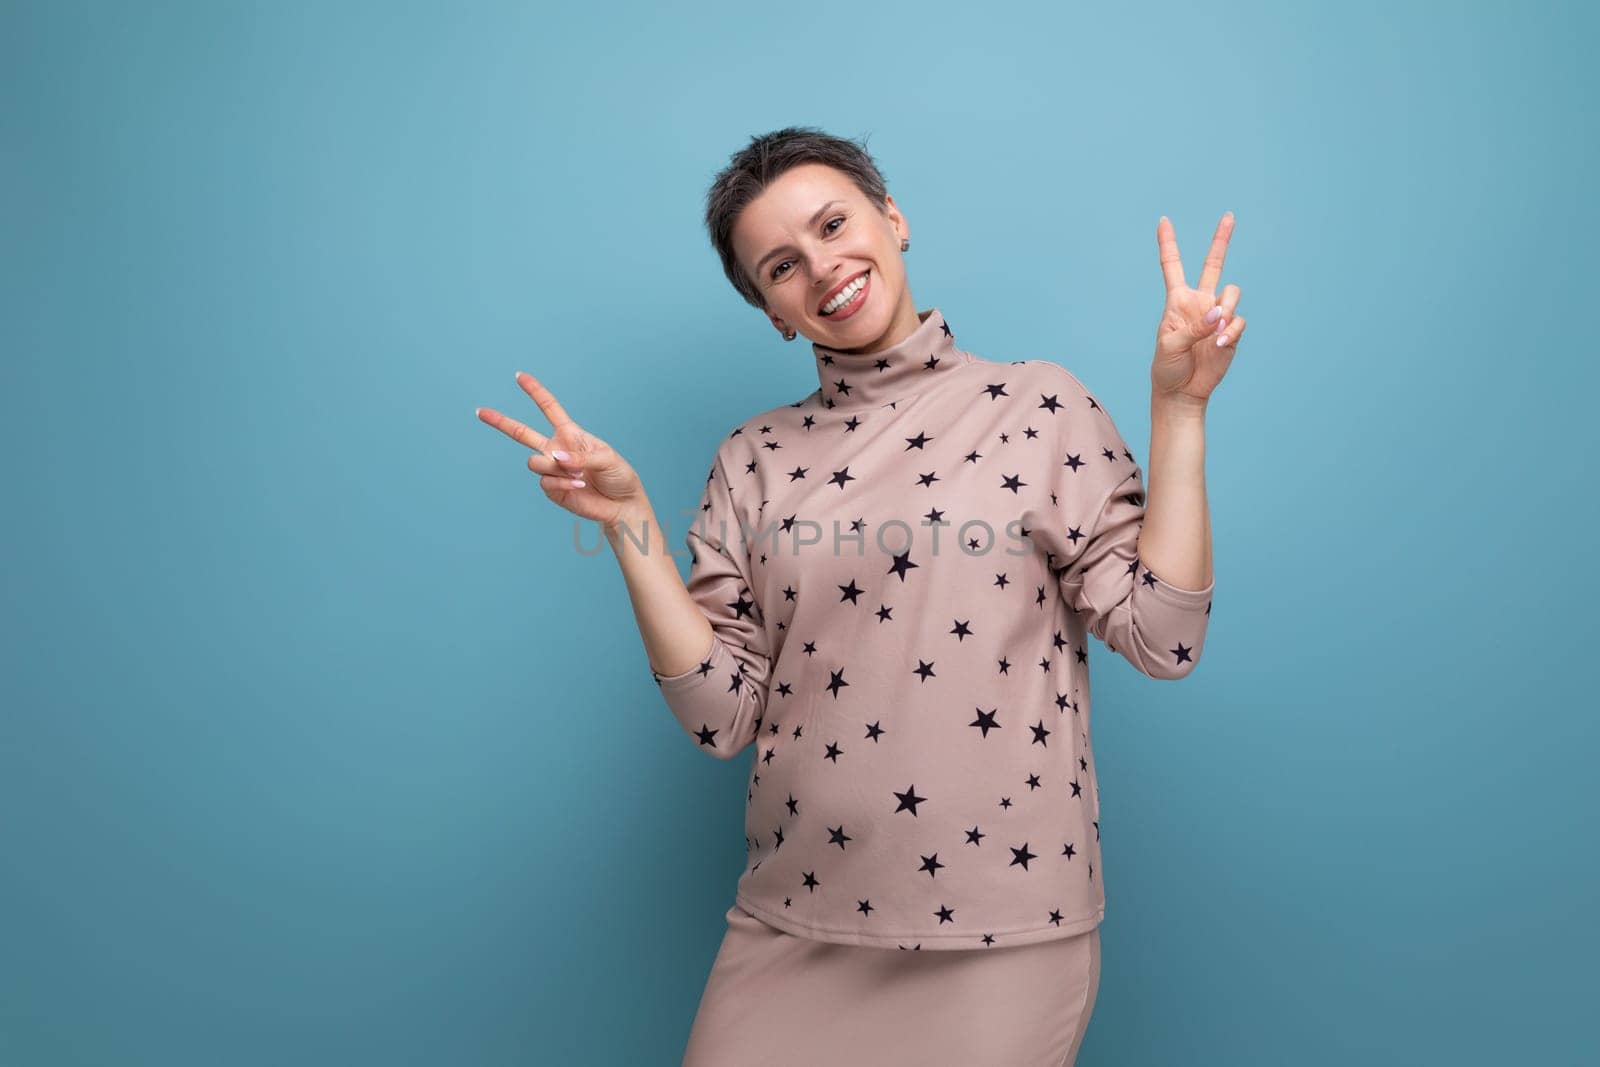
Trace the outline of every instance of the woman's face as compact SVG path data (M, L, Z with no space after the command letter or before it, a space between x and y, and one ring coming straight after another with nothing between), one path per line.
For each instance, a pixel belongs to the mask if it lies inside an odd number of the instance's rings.
M873 204L843 172L822 164L808 163L787 170L744 208L734 225L732 239L736 256L765 299L768 316L781 333L793 330L823 345L844 351L869 353L891 345L914 330L919 322L905 276L900 241L909 237L908 225L889 196L886 211ZM862 275L866 286L851 304L825 315L821 308L842 285Z

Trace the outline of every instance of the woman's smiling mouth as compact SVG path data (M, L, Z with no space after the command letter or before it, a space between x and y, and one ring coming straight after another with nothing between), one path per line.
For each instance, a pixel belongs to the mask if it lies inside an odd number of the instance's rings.
M837 319L847 318L857 312L864 302L870 285L870 268L847 283L817 310L822 317Z

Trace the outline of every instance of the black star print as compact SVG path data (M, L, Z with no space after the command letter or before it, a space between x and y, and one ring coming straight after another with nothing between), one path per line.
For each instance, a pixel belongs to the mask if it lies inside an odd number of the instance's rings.
M768 697L772 704L766 715L754 714L754 763L747 772L747 817L767 834L747 836L748 859L744 869L767 894L770 908L780 899L788 910L796 899L782 894L782 884L801 870L807 890L821 889L820 872L830 870L829 893L805 909L806 921L831 928L877 929L888 936L867 938L889 944L909 936L901 947L911 949L932 915L941 926L962 911L964 929L957 940L966 948L997 944L994 925L1031 938L1078 923L1086 899L1080 878L1088 877L1092 893L1094 874L1087 863L1070 868L1078 854L1099 855L1096 850L1060 835L1062 789L1078 804L1086 797L1098 800L1090 774L1088 735L1080 722L1075 728L1082 743L1047 745L1057 729L1044 722L1044 709L1054 700L1060 723L1070 707L1075 716L1087 713L1087 644L1050 613L1067 598L1063 582L1069 569L1082 570L1082 551L1094 532L1095 504L1105 498L1086 482L1075 485L1070 477L1088 471L1093 481L1102 476L1122 484L1111 500L1130 508L1143 507L1142 484L1129 477L1139 471L1136 456L1093 412L1093 398L1067 403L1034 387L1050 381L1036 370L1039 361L1019 361L1014 367L990 368L991 382L983 382L984 369L968 377L942 372L972 362L965 353L939 361L943 351L924 355L933 374L924 385L919 359L900 348L841 365L843 358L818 359L823 388L765 418L735 429L745 434L735 451L719 453L709 473L701 505L704 511L739 517L740 525L753 520L757 529L781 523L781 539L772 547L750 546L747 557L734 543L710 545L737 568L722 571L733 580L705 587L709 593L708 612L765 633L762 647L724 638L744 659L725 668L715 666L711 656L691 674L698 688L674 695L674 700L727 702ZM1016 926L988 909L987 896L970 896L999 875L1000 861L972 866L972 884L962 863L951 864L957 873L945 875L946 887L963 907L936 900L931 911L924 894L907 917L904 904L917 896L897 890L889 905L853 896L859 891L830 859L832 845L842 850L836 861L858 866L844 851L873 867L879 865L882 839L870 833L860 839L846 834L841 823L857 821L853 808L832 805L801 815L792 792L786 802L777 793L780 770L792 787L805 792L813 788L804 774L850 775L851 782L834 779L818 787L848 798L850 789L866 784L869 807L895 797L897 806L869 811L868 820L909 813L912 821L898 824L918 864L890 860L906 890L913 872L934 878L957 841L978 849L986 835L1024 843L1010 848L1009 865L1032 870L1031 838L1055 842L1062 864L1045 860L1039 879L1021 878L1026 895L1016 902L1032 920ZM978 827L946 826L945 816L973 817L933 771L914 771L917 732L956 726L950 716L966 697L970 708L979 697L997 702L988 708L976 707L968 723L988 747L960 762L958 790L976 783L979 797L1018 770L1026 786L1021 800L991 792L1001 811L988 817L1009 823L998 833L987 835ZM931 555L910 540L899 553L879 548L891 558L883 572L865 571L858 578L852 565L836 563L826 577L799 561L801 509L807 523L846 525L859 538L888 525L895 510L917 514L933 536L949 527L956 541ZM1006 571L983 571L985 564L969 559L997 538L995 525L976 538L961 525L973 517L1002 522L1020 512L1031 524L1046 523L1052 545L1031 547L1044 567L1027 566L1015 579ZM981 684L983 658L995 665L988 689L967 697L960 677L935 674L936 664L917 655L929 651L965 659L965 648L950 653L922 627L930 606L938 619L937 598L947 589L966 590L946 611L958 606L964 617L951 619L946 631L962 642L974 636L976 660L964 665ZM1157 612L1174 599L1162 600L1160 586L1165 581L1133 553L1117 553L1096 565L1101 579L1108 581L1113 571L1125 585L1157 590L1149 602ZM1023 742L1021 735L998 736L1000 705L1020 724L1030 752L1035 744L1042 750L1035 767L1019 766L1017 759L987 769L982 760ZM723 756L739 741L727 732L733 716L694 710L688 714L705 720L697 733L698 746ZM875 688L885 667L890 674L907 670L921 682L939 681L941 685L919 691L917 700L896 705ZM1169 663L1183 668L1196 659L1204 630L1163 630ZM833 435L857 432L863 427L875 438L872 447L903 440L898 466L893 454L835 446ZM761 450L792 446L794 431L832 431L797 454L797 462L758 459ZM919 819L922 797L913 786L902 792L892 787L915 774L940 802ZM837 627L848 605L873 614L877 626ZM985 426L973 402L982 394L1006 407ZM872 741L872 747L853 751L851 767L843 766L841 737ZM1007 450L987 472L967 471L990 457L976 441ZM993 373L1022 377L1020 396L1010 396L1008 380L993 380ZM796 843L788 858L768 865L764 860L782 849L792 834ZM823 471L824 482L842 490L836 498L821 483L807 485L812 468ZM825 687L836 703L820 710L815 700ZM993 845L978 858L1004 856L1008 844ZM724 478L743 467L748 480L725 484ZM758 651L767 657L759 684L754 670ZM818 768L811 753L820 750L833 769ZM897 729L885 731L880 715L896 715ZM945 479L937 471L956 461L957 474ZM808 736L801 727L817 721L829 723ZM778 754L788 743L796 747L779 767ZM1007 507L996 490L1011 492L1015 507ZM1024 669L1030 649L1039 673ZM899 403L906 404L905 420L893 421ZM846 513L875 508L873 519ZM876 360L885 377L865 373ZM987 594L979 582L984 572L992 578ZM897 575L901 584L890 590L883 581ZM828 644L828 662L817 659L824 641ZM1109 466L1099 468L1090 457L1097 452ZM827 600L829 586L839 589L837 601ZM848 490L853 479L866 482L860 490ZM1021 500L1023 488L1040 508ZM901 393L892 401L873 392ZM718 731L709 726L710 720L727 723ZM1100 840L1098 823L1089 844ZM913 725L908 732L897 725L903 720ZM909 457L913 449L923 453L921 460ZM842 690L849 684L856 690L847 697ZM1084 686L1081 712L1077 687ZM791 537L795 551L784 551ZM878 603L862 600L869 592ZM1122 642L1106 645L1113 653ZM1200 617L1200 604L1189 615ZM711 676L722 672L723 684ZM890 460L886 467L873 456ZM715 513L706 522L715 527Z
M906 579L906 572L910 569L916 568L920 565L910 561L909 549L904 553L898 553L893 556L894 561L887 573L897 574L903 584Z
M978 718L968 726L980 727L982 734L985 738L991 728L997 729L1001 726L996 720L997 708L990 712L986 712L980 707L976 709Z
M896 813L903 810L910 810L913 816L917 815L916 805L925 801L926 797L918 797L915 793L913 784L905 793L896 792L892 794L899 799L900 805L895 809Z

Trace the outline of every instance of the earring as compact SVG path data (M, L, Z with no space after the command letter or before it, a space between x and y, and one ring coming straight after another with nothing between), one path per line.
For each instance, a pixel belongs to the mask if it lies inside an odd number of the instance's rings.
M903 252L908 251L910 246L909 237L901 240L900 249Z
M793 341L796 336L796 332L791 330L784 334L784 341Z

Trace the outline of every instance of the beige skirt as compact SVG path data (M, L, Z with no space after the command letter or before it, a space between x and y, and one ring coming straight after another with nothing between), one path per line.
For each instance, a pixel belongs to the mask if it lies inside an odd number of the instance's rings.
M799 1067L817 1063L836 1067L940 1067L1069 1067L1074 1063L1096 999L1100 972L1099 929L1059 939L1019 946L934 951L840 945L799 937L768 926L735 904L726 912L727 928L699 1004L682 1061L685 1067Z

